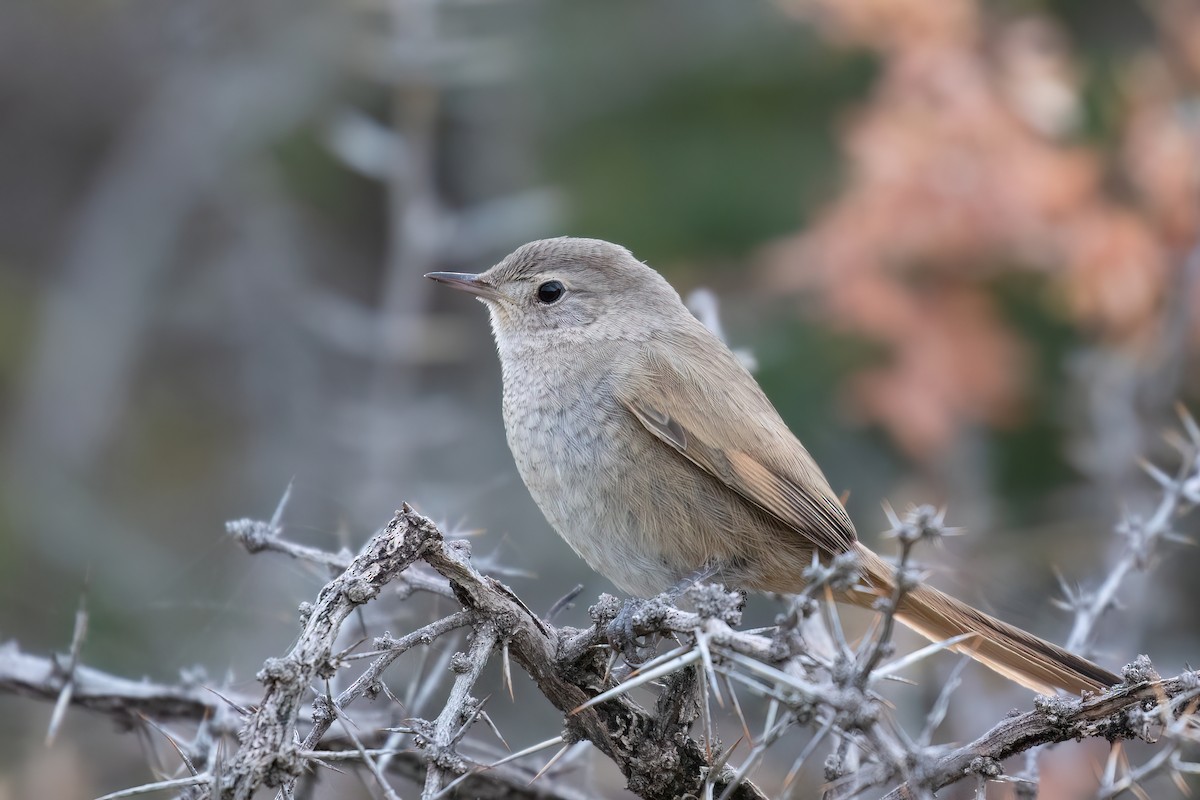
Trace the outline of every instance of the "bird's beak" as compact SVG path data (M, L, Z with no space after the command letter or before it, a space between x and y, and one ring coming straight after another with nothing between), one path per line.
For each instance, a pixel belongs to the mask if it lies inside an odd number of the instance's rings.
M470 293L485 299L494 300L501 300L501 294L496 288L478 274L447 272L432 272L426 274L425 277L453 288Z

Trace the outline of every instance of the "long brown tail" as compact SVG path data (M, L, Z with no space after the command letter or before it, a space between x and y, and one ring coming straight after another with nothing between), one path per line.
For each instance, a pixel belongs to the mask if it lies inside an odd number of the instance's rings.
M967 655L994 671L1038 693L1051 695L1060 688L1077 695L1084 690L1099 692L1121 682L1119 677L1083 658L1016 627L996 619L934 588L922 585L904 595L895 619L934 642L966 634L975 634L951 649ZM893 568L864 546L859 545L865 576L873 586L891 591Z

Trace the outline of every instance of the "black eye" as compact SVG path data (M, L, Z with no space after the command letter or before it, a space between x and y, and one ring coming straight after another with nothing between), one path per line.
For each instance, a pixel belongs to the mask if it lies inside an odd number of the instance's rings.
M540 302L544 304L551 304L560 299L565 292L565 287L560 281L552 280L541 284L537 289L537 297Z

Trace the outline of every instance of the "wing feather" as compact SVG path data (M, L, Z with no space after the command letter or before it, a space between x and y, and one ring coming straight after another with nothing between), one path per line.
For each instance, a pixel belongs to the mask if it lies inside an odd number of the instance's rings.
M616 390L617 398L647 431L754 505L772 515L827 554L838 554L854 547L857 540L852 523L815 462L785 424L751 376L725 348L703 360L704 379L670 356L681 343L672 348L653 347L645 351Z

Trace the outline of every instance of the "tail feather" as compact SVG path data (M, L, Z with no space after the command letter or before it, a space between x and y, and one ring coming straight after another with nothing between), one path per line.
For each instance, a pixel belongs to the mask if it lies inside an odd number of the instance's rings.
M970 656L1001 675L1042 694L1053 694L1059 687L1077 695L1084 690L1099 692L1120 682L1120 678L1087 660L1027 632L989 616L933 588L922 586L907 594L901 603L896 619L932 641L940 641L963 634L976 634L952 648Z
M933 641L942 641L965 634L974 635L951 648L969 656L996 672L1030 689L1043 694L1054 694L1056 689L1063 689L1075 694L1085 691L1100 692L1121 682L1119 677L1081 657L1016 627L992 617L932 587L922 585L904 595L896 616L898 621ZM893 568L864 547L859 547L866 562L866 577L874 586L891 588Z

